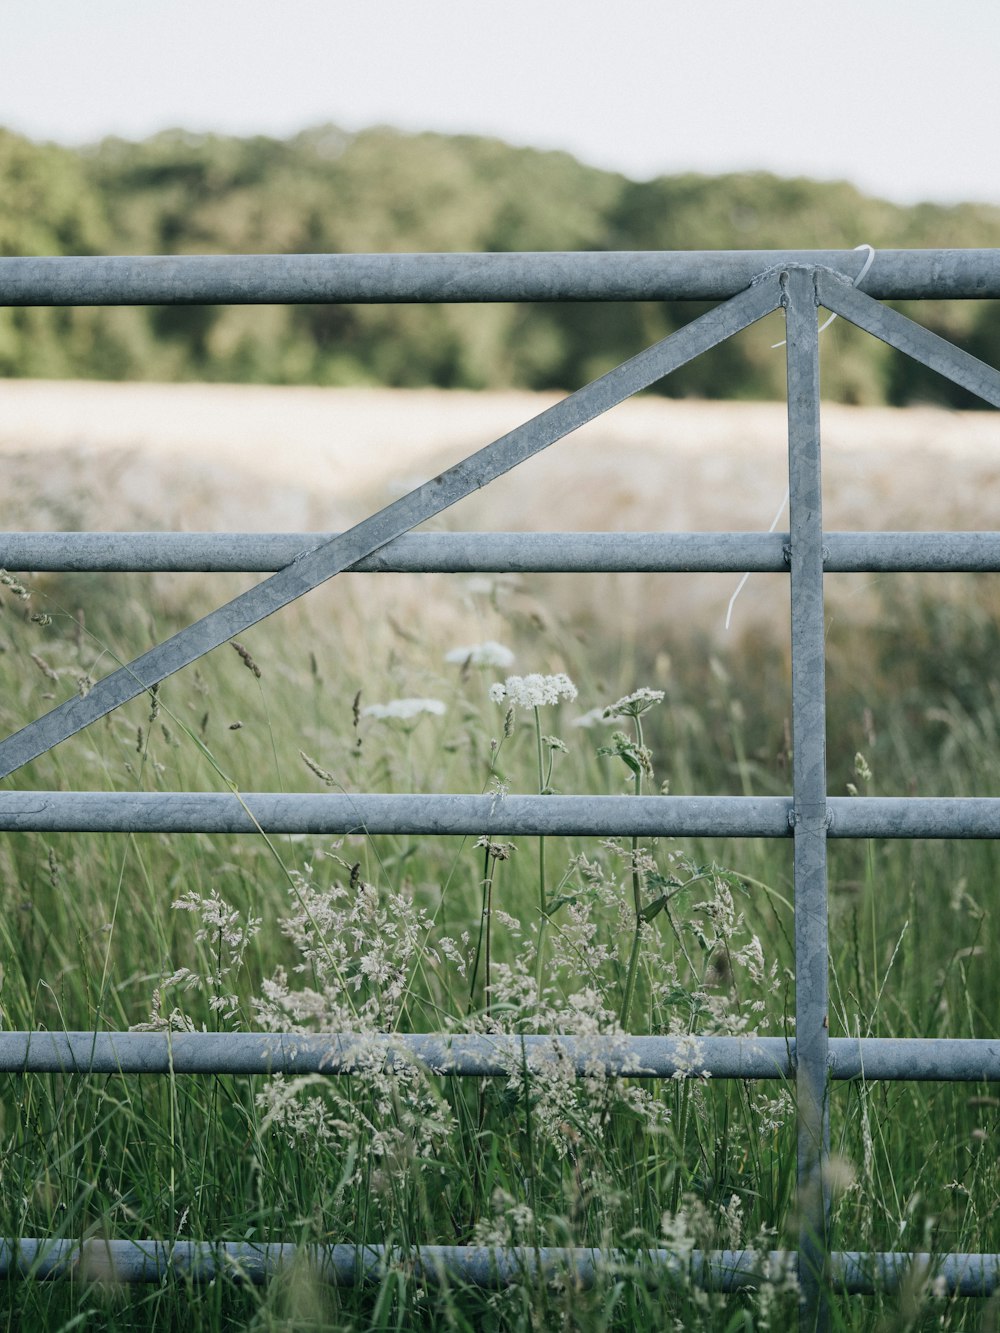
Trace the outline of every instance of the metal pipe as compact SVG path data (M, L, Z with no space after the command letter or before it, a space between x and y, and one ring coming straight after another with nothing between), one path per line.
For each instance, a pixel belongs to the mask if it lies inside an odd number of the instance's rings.
M741 533L585 532L519 533L442 532L403 535L344 571L371 573L404 572L464 573L495 572L787 572L784 534ZM48 533L0 533L0 567L17 572L49 571L256 572L279 570L306 552L341 535L334 533ZM995 547L1000 568L1000 534Z
M759 274L787 265L826 266L851 282L861 270L864 256L852 250L776 251L547 252L499 254L317 254L293 255L29 257L0 258L0 305L89 305L620 301L698 301L727 299L747 288ZM879 250L862 285L864 290L878 299L975 299L1000 297L1000 249L934 249L930 250Z
M198 1283L226 1279L238 1284L264 1285L290 1264L307 1264L319 1281L346 1287L379 1283L388 1272L399 1268L433 1286L445 1281L494 1290L521 1282L569 1274L585 1289L603 1277L647 1282L668 1281L724 1292L758 1289L767 1282L779 1286L796 1265L795 1251L697 1250L682 1255L662 1248L634 1251L544 1247L492 1247L424 1245L407 1250L381 1245L306 1245L240 1242L20 1238L0 1240L0 1279L14 1278L95 1280L124 1285L158 1283L176 1275ZM830 1284L844 1295L898 1291L905 1283L939 1281L947 1294L984 1298L1000 1288L1000 1255L846 1251L829 1255Z
M828 801L829 836L833 838L878 838L989 839L1000 838L1000 799L979 797L925 798L891 797L868 798L830 797Z
M539 1035L423 1034L338 1034L158 1032L37 1032L0 1032L0 1073L198 1074L344 1074L372 1064L372 1059L392 1063L417 1063L435 1073L469 1077L507 1077L527 1063L529 1070L568 1063L579 1077L601 1065L606 1075L641 1079L708 1076L727 1079L786 1078L791 1074L790 1046L784 1038L692 1038L613 1036L575 1037Z
M748 837L779 838L792 836L793 803L789 797L653 796L496 796L347 793L74 792L29 790L0 792L0 832L257 833L467 835L529 836ZM1000 839L1000 798L941 798L827 797L828 837L844 839Z
M788 572L788 533L702 533L634 532L500 533L450 532L405 534L343 571L360 573L639 572ZM339 533L0 532L0 568L21 572L276 572L314 548L333 540ZM825 532L824 539L825 572L1000 572L1000 532Z
M530 1069L556 1063L581 1075L600 1067L609 1078L668 1079L685 1076L721 1079L789 1079L794 1077L796 1053L794 1038L759 1036L657 1037L620 1034L589 1037L546 1035L295 1033L117 1032L12 1031L0 1033L0 1074L191 1075L349 1074L374 1058L389 1063L414 1062L437 1074L465 1077L507 1077L526 1060ZM835 1081L1000 1082L1000 1041L987 1039L834 1038L829 1041L829 1075Z
M834 1080L891 1081L994 1082L1000 1080L1000 1041L990 1039L850 1038L830 1039L830 1074Z
M319 835L358 832L470 835L589 836L790 836L788 799L780 797L740 798L700 797L552 796L386 795L382 794L156 793L5 791L0 792L0 832L29 832L310 833Z
M829 1153L828 1071L829 1067L826 760L825 683L825 642L819 363L814 274L800 268L781 275L786 313L789 484L793 778L795 994L796 1025L797 1189L799 1219L799 1279L803 1293L802 1329L825 1329L829 1321L823 1277L828 1247L828 1190L824 1169Z

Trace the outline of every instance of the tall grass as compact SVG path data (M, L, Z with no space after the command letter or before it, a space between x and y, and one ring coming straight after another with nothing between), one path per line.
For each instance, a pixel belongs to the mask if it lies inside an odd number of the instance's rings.
M403 1260L367 1289L339 1290L318 1284L305 1264L257 1291L230 1281L125 1289L111 1283L11 1281L0 1296L9 1327L410 1328L785 1327L795 1319L796 1292L780 1273L758 1293L724 1297L657 1276L641 1258L650 1247L795 1247L794 1112L790 1087L700 1079L694 1045L691 1077L655 1085L511 1064L505 1078L459 1081L369 1062L357 1075L316 1079L6 1076L0 1106L0 1235L13 1236L337 1242L615 1246L624 1257L587 1291L568 1279L526 1279L501 1293L428 1288ZM786 843L557 839L497 841L484 838L4 835L0 850L6 910L0 916L0 1007L4 1028L559 1032L610 1037L619 1032L792 1034L791 853ZM770 638L745 638L727 652L679 632L622 630L620 640L560 618L510 579L343 578L26 767L7 786L149 790L523 791L784 793L790 787L787 653ZM902 582L873 630L830 632L830 792L992 794L998 782L996 624L992 594L956 587L935 601ZM997 857L993 844L831 844L831 1034L992 1037L999 999L991 926ZM852 1085L832 1089L837 1248L997 1250L997 1100L988 1086ZM221 583L200 581L181 599L151 579L38 579L26 600L7 585L0 614L0 725L11 730L223 596ZM838 1298L834 1318L843 1328L979 1326L982 1303L945 1300L917 1276L901 1297ZM573 680L546 704L506 679L514 671Z

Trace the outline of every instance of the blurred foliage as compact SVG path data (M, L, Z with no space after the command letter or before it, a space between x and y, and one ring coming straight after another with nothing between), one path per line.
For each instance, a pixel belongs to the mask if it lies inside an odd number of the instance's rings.
M138 144L113 138L79 150L35 143L0 129L0 255L718 249L851 248L863 240L878 248L1000 246L1000 208L976 205L902 207L864 196L848 183L782 179L765 173L665 177L642 183L586 166L564 152L540 152L474 136L408 135L383 126L350 134L328 124L283 140L164 132ZM704 308L686 304L583 305L343 306L31 310L0 310L0 375L404 386L573 388L686 322ZM829 399L866 404L924 401L968 407L968 394L840 321L824 340L824 386ZM668 395L749 398L784 396L784 365L757 328L671 376L661 387ZM910 303L906 312L994 365L1000 357L1000 302Z

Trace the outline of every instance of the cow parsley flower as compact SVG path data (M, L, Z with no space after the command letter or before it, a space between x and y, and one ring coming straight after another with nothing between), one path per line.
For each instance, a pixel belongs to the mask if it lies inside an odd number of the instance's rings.
M444 660L449 663L505 668L513 664L516 656L510 649L495 641L487 641L481 644L458 647L448 652Z
M543 705L556 704L562 699L573 701L577 696L577 689L566 674L544 675L533 673L526 676L510 676L502 683L497 683L490 687L489 698L496 703L503 703L506 699L512 705L527 708L536 708Z
M603 710L603 718L608 719L619 717L638 717L663 700L665 696L664 691L641 687L629 695L625 696Z
M361 710L361 715L381 719L397 719L410 720L425 713L442 716L446 711L446 706L442 701L431 698L399 698L384 704L371 704Z

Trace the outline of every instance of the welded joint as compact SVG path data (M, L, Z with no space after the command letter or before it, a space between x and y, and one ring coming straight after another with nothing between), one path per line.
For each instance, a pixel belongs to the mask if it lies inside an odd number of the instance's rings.
M792 545L791 540L782 544L782 558L785 564L790 567L792 559ZM828 545L824 544L821 547L821 560L824 567L832 559L832 552Z
M817 308L825 305L820 292L820 285L823 279L828 278L840 286L846 288L856 288L856 280L836 269L827 265L813 265L797 263L788 263L766 269L752 279L750 285L755 286L776 275L781 289L780 303L782 307L787 308L790 302L788 291L788 283L790 272L803 272L812 276L813 301Z
M766 269L752 279L750 285L755 286L777 275L780 292L780 307L787 309L791 303L788 289L789 277L792 272L799 272L811 275L814 302L818 307L821 303L819 298L817 277L821 266L798 263L787 263ZM824 270L843 280L843 276L832 269Z
M751 287L759 285L772 277L777 276L782 287L787 284L788 276L791 272L801 272L814 273L818 271L818 266L811 264L796 262L788 262L775 265L763 270L752 278L750 283ZM830 269L830 273L836 273L836 270Z
M812 812L790 807L787 813L787 820L789 828L793 830L807 819L815 817ZM824 810L823 819L825 828L829 831L834 826L834 811L827 805Z
M751 278L749 286L752 288L763 284L768 281L777 277L783 285L787 280L787 273L791 268L804 267L791 264L779 264L764 269Z
M849 278L841 272L828 266L816 266L818 267L814 270L817 286L821 283L823 279L829 279L840 286L846 288L855 288L856 285L855 280Z

